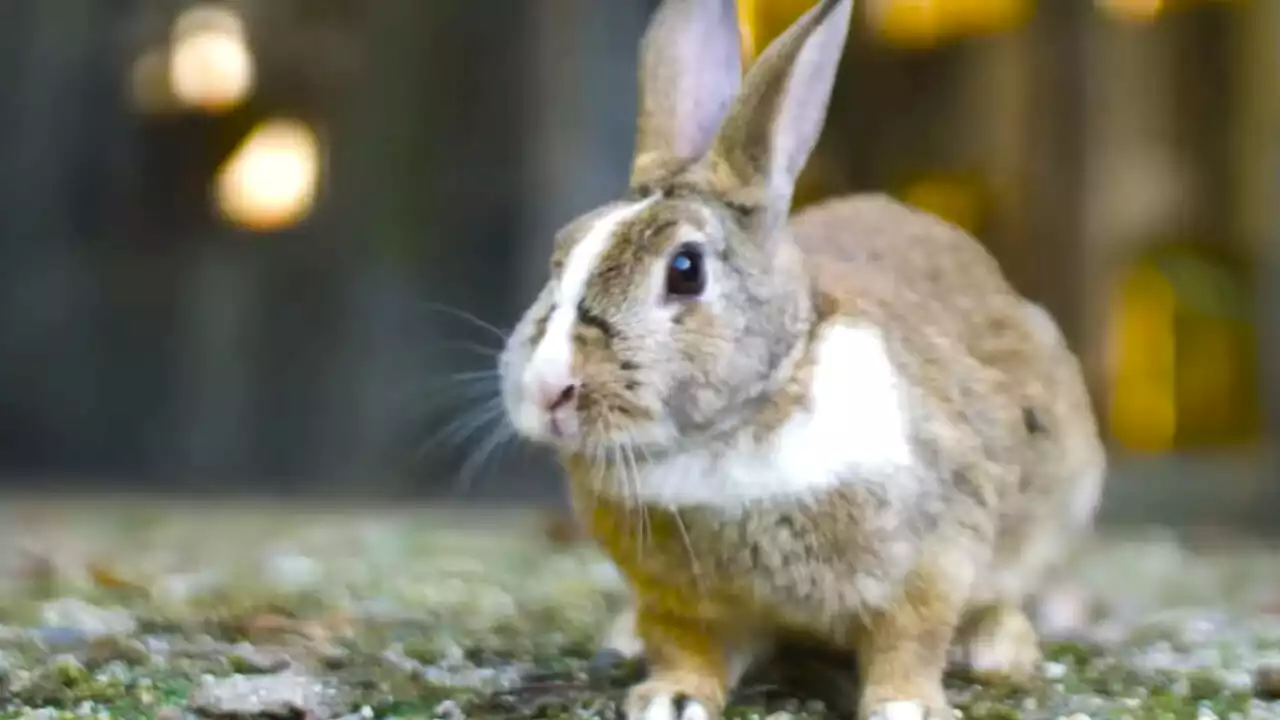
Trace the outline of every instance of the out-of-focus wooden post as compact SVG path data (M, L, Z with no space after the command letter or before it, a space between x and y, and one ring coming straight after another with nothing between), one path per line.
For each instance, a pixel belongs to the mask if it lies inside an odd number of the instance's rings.
M1256 2L1238 14L1241 41L1238 61L1242 69L1239 118L1233 133L1233 158L1237 173L1234 215L1237 219L1237 230L1246 241L1255 262L1258 293L1256 324L1259 341L1259 390L1263 394L1265 465L1261 477L1268 479L1263 495L1256 504L1260 519L1280 533L1280 526L1274 522L1274 514L1280 503L1280 464L1277 451L1280 446L1280 205L1274 201L1280 193L1280 93L1274 81L1280 71L1280 3Z
M1056 317L1073 348L1080 354L1096 399L1102 375L1098 325L1086 310L1089 294L1096 291L1087 278L1087 221L1088 138L1086 131L1089 98L1086 85L1092 4L1073 0L1050 0L1039 3L1029 28L1032 40L1029 56L1031 80L1028 84L1034 114L1027 138L1026 174L1028 185L1025 228L1035 247L1029 262L1030 292Z

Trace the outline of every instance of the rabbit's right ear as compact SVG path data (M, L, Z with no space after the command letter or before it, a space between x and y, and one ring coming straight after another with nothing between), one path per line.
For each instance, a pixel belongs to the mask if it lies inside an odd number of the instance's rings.
M854 0L820 0L762 52L747 75L741 95L736 100L716 138L708 163L721 168L736 186L761 202L775 221L784 219L790 207L795 185L821 133L850 26Z
M741 85L742 47L735 0L664 0L653 16L641 42L639 77L639 116L631 175L631 187L643 185L656 174L701 157L708 149Z

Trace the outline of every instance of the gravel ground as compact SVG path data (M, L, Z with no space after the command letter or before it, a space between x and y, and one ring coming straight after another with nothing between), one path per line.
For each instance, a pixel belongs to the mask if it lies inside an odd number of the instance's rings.
M25 502L0 506L0 718L526 718L616 718L616 701L638 670L589 671L596 630L622 599L616 573L588 548L555 542L538 512L440 509L339 511L261 506L60 505ZM1044 620L1055 628L1041 683L1029 689L979 687L950 679L952 699L967 718L1280 718L1280 553L1255 543L1221 543L1192 550L1161 533L1103 536L1083 554L1071 578L1044 609ZM788 718L843 716L849 692L840 661L810 653L765 668L747 683L730 713L735 717Z

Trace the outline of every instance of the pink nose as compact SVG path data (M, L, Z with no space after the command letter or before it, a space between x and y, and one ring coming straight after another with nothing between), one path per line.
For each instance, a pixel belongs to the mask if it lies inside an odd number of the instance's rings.
M571 404L576 400L578 387L576 383L567 384L545 384L540 389L539 396L543 407L550 412L554 412Z

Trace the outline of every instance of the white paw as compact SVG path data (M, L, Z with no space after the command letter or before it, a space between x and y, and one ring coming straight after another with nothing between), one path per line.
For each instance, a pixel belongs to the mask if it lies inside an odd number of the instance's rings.
M652 699L638 720L711 720L710 715L704 706L695 701L676 698L666 695L660 695Z
M636 613L634 609L628 609L617 616L609 626L601 644L604 649L614 651L626 659L635 659L641 657L644 652L644 646L636 631Z
M970 647L967 660L970 667L973 671L981 673L1004 673L1019 662L1019 648L1005 636L997 636L993 638L982 638L975 641Z
M867 720L953 720L956 716L953 710L947 709L930 710L925 703L911 700L888 701L873 709L867 716Z
M1039 647L1034 631L1023 616L1007 616L1000 624L978 633L970 639L964 653L964 665L973 673L981 677L1002 678L1013 680L1028 680L1036 674L1041 659Z

